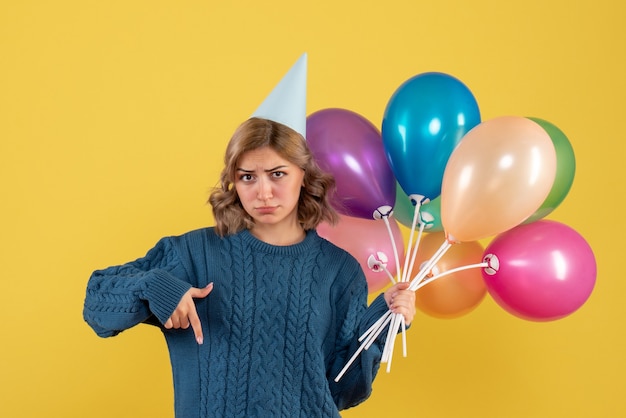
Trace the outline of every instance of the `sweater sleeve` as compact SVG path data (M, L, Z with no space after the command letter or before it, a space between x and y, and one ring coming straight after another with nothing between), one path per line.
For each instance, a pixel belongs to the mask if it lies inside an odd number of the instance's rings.
M175 309L182 297L192 286L186 279L185 270L181 263L171 238L163 238L144 257L120 266L115 266L93 272L88 282L83 312L83 317L99 336L104 337L114 336L126 329L155 317L161 324L165 323Z
M332 395L339 410L346 409L357 405L366 400L371 394L373 381L379 369L386 331L382 332L375 342L366 350L361 351L359 355L339 381L335 383L335 379L353 355L359 348L361 344L357 339L388 310L386 303L382 294L377 297L368 308L367 299L368 292L365 277L359 265L357 264L358 271L353 275L353 279L344 291L340 300L341 323L334 358L331 364L329 383Z

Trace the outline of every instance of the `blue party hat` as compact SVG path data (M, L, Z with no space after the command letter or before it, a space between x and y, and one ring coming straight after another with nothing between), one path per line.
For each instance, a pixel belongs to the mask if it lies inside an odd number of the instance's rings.
M305 137L306 133L306 92L307 70L307 55L305 52L285 75L257 109L252 116L271 120L285 125L291 128Z

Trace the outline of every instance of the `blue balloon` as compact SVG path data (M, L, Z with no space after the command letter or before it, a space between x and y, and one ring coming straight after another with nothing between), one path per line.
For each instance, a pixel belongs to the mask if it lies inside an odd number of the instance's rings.
M477 102L470 90L459 80L447 74L435 72L429 72L416 75L403 83L393 94L385 109L381 133L386 155L397 181L407 195L415 194L424 196L432 200L440 195L444 170L450 155L466 133L481 122Z

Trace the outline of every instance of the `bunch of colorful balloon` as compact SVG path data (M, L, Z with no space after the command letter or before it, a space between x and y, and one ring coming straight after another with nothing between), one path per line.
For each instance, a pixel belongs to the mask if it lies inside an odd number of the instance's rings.
M454 318L468 313L481 303L487 293L507 312L526 320L547 321L562 318L574 312L588 299L595 284L596 264L591 248L580 234L562 223L543 219L559 205L569 192L575 174L575 160L572 146L564 133L551 123L537 118L507 116L481 121L478 105L471 91L460 80L443 73L431 72L417 75L404 82L392 96L386 108L381 130L360 115L348 110L335 108L321 110L310 115L307 121L307 140L319 164L336 177L337 191L334 206L342 216L338 226L320 225L319 233L353 254L363 266L371 293L381 290L391 281L410 281L419 309L435 317ZM400 316L388 312L361 338L363 350L389 325L383 360L390 366L395 337L404 325ZM411 229L405 250L397 222ZM485 249L478 241L493 238ZM360 349L346 367L359 355Z

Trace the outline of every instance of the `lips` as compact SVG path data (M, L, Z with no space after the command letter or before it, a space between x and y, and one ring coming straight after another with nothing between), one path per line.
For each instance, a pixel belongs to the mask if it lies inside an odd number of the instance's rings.
M264 207L257 207L256 210L261 214L270 214L274 213L277 209L277 207L270 206L266 206Z

